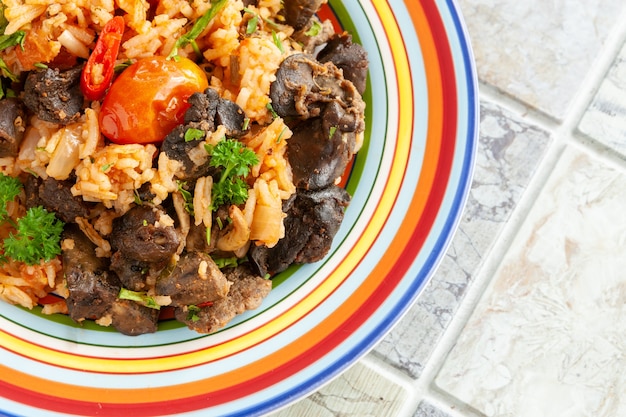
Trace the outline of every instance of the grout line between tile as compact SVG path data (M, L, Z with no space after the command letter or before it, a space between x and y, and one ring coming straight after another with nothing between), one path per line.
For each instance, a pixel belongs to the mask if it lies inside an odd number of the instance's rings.
M383 377L390 380L404 388L408 395L407 400L403 403L402 408L396 416L397 417L412 417L419 404L422 394L422 393L415 391L414 381L407 375L372 354L364 356L361 360L360 363L374 371Z
M608 151L594 141L579 134L577 127L606 75L626 40L626 25L617 25L607 39L600 55L590 70L574 98L563 120L559 121L506 95L489 85L480 84L480 97L507 108L527 121L549 132L553 141L539 165L517 207L495 242L451 322L439 341L419 378L413 381L413 390L417 395L417 405L421 399L427 399L453 416L472 417L484 416L455 397L437 387L435 381L438 373L444 363L448 353L453 347L492 278L537 197L540 193L564 150L569 146L573 146L600 157L616 167L626 170L626 165L622 159ZM617 21L626 21L626 7Z

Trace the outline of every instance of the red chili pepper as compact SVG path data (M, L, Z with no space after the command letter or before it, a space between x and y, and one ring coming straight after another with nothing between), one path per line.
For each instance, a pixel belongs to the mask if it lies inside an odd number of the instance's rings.
M211 301L205 301L207 302L203 302L196 305L199 308L209 307L213 305L214 303Z
M80 86L83 93L88 100L99 100L103 98L112 81L114 73L114 68L125 27L124 19L120 16L116 16L105 25L87 62L82 71ZM94 77L94 70L95 66L101 66L101 70L98 68L98 74Z

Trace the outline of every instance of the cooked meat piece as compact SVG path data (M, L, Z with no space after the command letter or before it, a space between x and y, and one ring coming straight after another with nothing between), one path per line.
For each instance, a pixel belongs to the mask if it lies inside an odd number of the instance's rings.
M331 186L322 190L312 191L298 190L294 199L287 211L288 216L284 219L285 231L285 236L273 247L251 245L249 256L257 267L261 276L268 274L272 276L283 271L292 264L312 263L322 259L328 252L344 217L344 209L349 204L350 196L344 189L336 186Z
M186 250L190 252L196 251L214 254L219 251L216 248L217 242L230 230L227 226L231 220L229 217L229 208L226 204L217 209L213 214L213 223L211 229L211 235L207 243L206 228L203 224L197 226L192 223L186 240Z
M159 310L150 308L129 300L117 299L111 306L110 312L112 325L117 330L123 334L131 336L152 333L156 332L158 328Z
M276 80L271 84L270 95L274 111L282 117L300 117L304 119L319 115L324 104L328 98L332 99L339 92L328 89L323 91L315 79L327 76L328 69L316 61L312 56L305 54L295 54L284 59L276 73ZM338 79L343 76L337 71L335 75Z
M80 322L86 319L98 319L106 315L110 307L116 300L121 287L119 280L115 275L109 272L105 258L98 258L95 254L95 246L75 224L66 225L62 236L63 240L71 239L73 245L64 245L63 254L63 270L69 292L67 303L70 317L75 321Z
M286 23L291 26L297 31L307 26L310 20L323 4L327 2L327 0L284 0L283 5L283 10L282 10Z
M50 68L42 69L30 72L26 79L24 87L24 103L29 110L34 113L41 119L46 121L65 125L76 121L80 117L84 103L84 97L80 89L80 76L83 68L79 66L65 71Z
M56 213L57 217L66 223L70 223L75 222L75 217L88 217L92 204L84 201L80 196L74 196L71 192L71 187L74 185L72 180L59 181L51 177L44 179L30 175L25 182L26 206L28 207L42 206L48 210Z
M0 101L0 157L12 157L17 156L24 133L25 117L25 111L20 101L14 98L5 98Z
M205 93L196 93L189 97L188 101L191 106L185 113L184 123L197 122L195 123L205 122L207 131L214 131L216 126L215 119L217 111L217 107L220 100L220 97L216 90L209 88L203 92Z
M343 76L352 82L360 94L364 92L366 87L368 67L369 65L367 53L361 45L352 43L352 38L350 34L345 33L341 34L336 34L318 54L316 58L323 63L328 62L332 62L343 71Z
M172 301L171 306L194 305L218 300L227 295L231 284L226 278L209 255L199 252L189 252L182 255L171 273L158 279L155 290L157 295L170 296Z
M353 113L347 112L336 100L327 105L320 117L309 119L297 124L293 129L293 134L289 141L287 156L292 168L294 184L299 188L314 190L325 188L335 183L335 180L343 174L355 151L356 137L356 132L362 129L362 119Z
M180 241L179 236L174 226L163 224L164 220L169 220L164 210L156 206L142 205L134 207L122 216L114 220L110 240L111 245L114 250L120 251L128 258L152 263L169 260L177 251Z
M151 190L151 185L148 181L141 186L141 187L137 189L135 194L138 197L141 202L151 202L156 196Z
M329 20L320 21L317 16L313 16L307 25L292 35L293 39L302 45L302 52L309 54L313 54L318 46L325 44L335 33L334 28L331 21ZM313 25L319 25L319 30L312 34L311 30Z
M272 285L271 281L254 274L249 267L244 265L224 271L226 276L233 283L226 297L216 301L211 305L204 307L198 308L193 305L175 308L175 318L184 323L191 329L201 333L212 333L222 328L237 315L259 307L262 301L270 292Z
M133 291L147 291L146 275L150 269L150 262L140 261L129 258L119 251L116 251L111 257L110 270L116 273L123 287Z
M185 141L185 133L188 129L188 125L179 125L168 134L161 145L161 151L171 160L181 162L181 167L175 172L176 178L186 181L194 180L208 174L212 169L209 165L210 160L209 155L206 151L204 138L196 140Z
M238 105L232 101L221 98L215 89L209 88L202 93L195 93L187 100L192 106L186 111L184 121L192 127L209 132L215 131L218 126L225 126L227 137L239 137L246 133L245 124L245 115L243 109Z
M191 221L190 229L186 239L186 243L185 250L192 252L201 252L210 253L215 250L215 242L217 241L219 229L212 227L209 241L207 241L206 227L202 224L196 225Z
M175 174L177 178L187 181L196 179L210 174L215 170L209 166L210 158L204 146L205 142L204 138L193 140L185 140L185 134L190 129L197 129L207 133L215 131L218 126L225 126L227 137L239 137L246 133L245 126L245 115L242 109L234 102L221 98L214 89L209 88L203 93L195 93L188 100L191 106L185 113L185 124L177 126L164 140L161 146L161 150L170 160L179 161L182 165Z
M365 105L360 95L352 83L344 78L342 72L332 62L320 63L311 56L306 54L295 54L286 58L281 64L276 73L276 80L271 84L270 93L273 108L280 117L299 117L301 120L319 116L327 103L338 100L345 107L358 114L364 112Z
M258 0L243 0L244 7L248 7L252 5L253 6L257 6L258 2Z

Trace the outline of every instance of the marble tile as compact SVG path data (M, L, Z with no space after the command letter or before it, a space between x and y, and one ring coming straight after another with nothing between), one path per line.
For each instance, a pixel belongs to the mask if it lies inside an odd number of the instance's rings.
M420 375L436 344L451 320L483 260L520 198L529 180L551 141L548 133L528 124L507 110L490 103L483 103L481 109L480 138L472 187L459 228L438 270L416 304L382 342L376 347L374 354L414 378Z
M450 415L443 411L428 403L423 401L419 404L418 408L413 416L414 417L450 417Z
M587 417L613 417L626 415L626 311L626 223L624 219L626 175L578 149L567 148L520 229L496 273L436 378L436 386L488 416L509 417Z
M467 25L477 64L479 78L484 82L558 119L562 119L569 105L599 53L610 31L618 24L624 24L618 20L625 3L621 0L461 0L459 4Z
M359 362L349 369L338 378L308 397L279 412L272 414L272 417L332 417L336 416L349 417L396 417L410 395L406 389Z
M626 158L626 43L614 61L613 65L599 89L593 101L583 117L579 126L581 132L621 154Z

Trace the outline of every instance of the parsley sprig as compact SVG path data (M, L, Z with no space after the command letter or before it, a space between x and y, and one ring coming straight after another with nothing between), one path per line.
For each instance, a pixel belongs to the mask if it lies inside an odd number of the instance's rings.
M9 258L30 265L38 264L40 260L49 261L61 253L60 240L64 225L62 221L58 220L55 214L40 206L29 208L24 216L15 221L8 216L7 204L12 201L21 193L22 185L18 179L0 173L0 223L10 223L16 230L3 240L4 253L0 257L0 262L7 262Z
M8 24L9 23L4 14L6 7L0 1L0 51L18 45L23 49L26 36L26 31L19 30L10 35L6 35L5 31ZM12 82L17 82L19 79L17 75L12 72L4 60L0 58L0 76L6 78ZM11 90L7 89L6 91L0 82L0 98L7 96L13 96L14 94Z
M242 143L234 139L223 139L214 146L208 145L204 146L211 157L210 165L217 168L222 168L219 181L213 184L212 193L212 210L217 210L220 206L228 203L233 204L244 204L248 197L248 185L245 180L249 172L251 167L260 162L255 152L248 148Z

